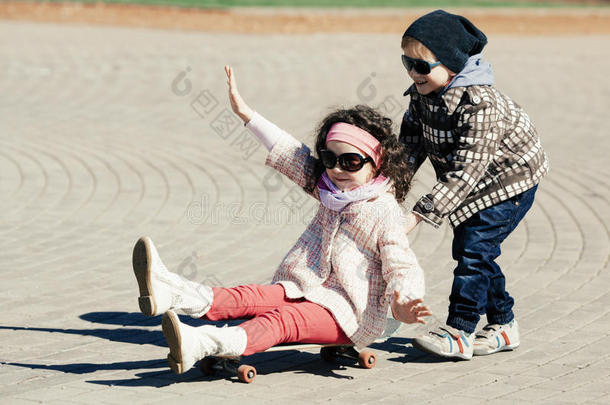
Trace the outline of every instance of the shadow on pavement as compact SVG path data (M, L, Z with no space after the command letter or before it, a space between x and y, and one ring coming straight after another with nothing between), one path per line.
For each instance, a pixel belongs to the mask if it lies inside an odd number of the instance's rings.
M58 333L87 336L91 336L116 342L139 344L150 344L163 347L166 347L164 339L160 329L156 331L140 328L135 328L132 326L145 326L160 325L161 321L161 317L148 318L141 314L136 313L101 312L81 315L80 318L91 322L112 324L126 326L123 328L114 328L110 329L100 328L90 329L86 328L82 329L62 328L29 327L13 326L0 326L0 330L6 330ZM101 315L106 313L107 317Z
M164 359L154 359L156 360L119 362L111 363L78 363L50 365L44 364L33 364L14 362L3 362L3 364L34 369L60 371L65 373L78 374L84 374L93 373L98 371L111 370L132 370L163 367L167 364Z
M267 375L284 372L291 372L297 374L310 374L337 379L353 380L353 376L341 374L337 371L347 371L352 367L344 365L340 362L334 363L324 362L317 354L295 351L286 351L280 356L276 353L258 353L243 359L242 363L254 366L257 371L257 379L263 379ZM211 382L221 380L228 380L234 383L241 383L236 376L224 371L219 371L214 375L204 375L199 369L197 364L192 369L181 375L175 375L168 369L164 372L155 371L139 373L134 376L137 378L106 380L88 380L89 383L110 386L162 387L175 383L194 383Z
M399 354L401 356L386 359L389 361L401 363L434 363L453 362L456 360L442 358L431 354L420 351L412 346L413 339L400 337L391 337L381 343L375 343L369 347L391 353Z
M136 373L136 378L105 380L86 380L90 383L111 386L138 386L161 387L178 382L196 382L204 380L210 381L229 378L238 383L237 377L221 372L214 376L204 376L197 367L181 375L175 375L169 369L165 359L148 360L102 363L43 364L16 362L2 362L1 364L40 370L50 370L73 374L90 374L100 371L162 369L155 371ZM89 329L7 326L0 326L0 330L6 330L57 333L95 337L115 342L137 344L148 344L163 347L167 347L160 328L161 316L148 317L138 312L93 312L80 315L80 319L94 323L121 326L117 328L99 328ZM247 357L244 363L255 366L259 375L288 371L311 374L340 379L352 379L352 376L339 374L337 370L346 370L353 366L339 360L335 363L328 363L322 360L318 354L293 350L273 353L259 353ZM237 324L242 321L218 322L204 321L180 316L182 322L192 325L211 324ZM157 325L159 330L146 329ZM379 350L388 350L380 345Z
M148 317L138 312L92 312L81 315L80 319L94 323L121 326L113 328L61 328L10 326L0 325L0 330L11 330L16 331L58 333L73 335L90 336L114 342L135 344L142 345L147 344L162 347L167 347L161 331L161 316L153 317ZM19 362L2 362L1 364L40 370L50 370L73 374L91 374L99 371L120 370L135 370L159 368L164 369L154 372L141 374L147 378L154 376L163 376L165 380L156 379L147 383L143 379L141 385L159 386L168 385L178 381L189 375L193 378L193 373L187 373L180 376L174 376L167 366L166 359L156 359L154 360L145 360L107 363L40 364ZM204 321L181 316L181 321L188 324L202 324ZM142 379L135 379L110 381L108 385L124 383L133 383ZM158 330L150 330L149 327L158 327ZM88 381L92 383L100 383L95 381Z
M96 323L122 326L122 328L105 328L85 329L32 327L12 326L6 326L0 325L0 330L6 330L40 332L59 333L86 336L91 336L115 342L138 344L149 344L162 347L167 347L161 331L161 316L152 317L148 317L140 313L116 312L94 312L83 314L79 318L91 322ZM218 325L227 323L231 326L231 322L215 322L205 321L184 316L180 316L181 322L191 325L214 324ZM158 330L154 330L144 329L151 326L158 327Z

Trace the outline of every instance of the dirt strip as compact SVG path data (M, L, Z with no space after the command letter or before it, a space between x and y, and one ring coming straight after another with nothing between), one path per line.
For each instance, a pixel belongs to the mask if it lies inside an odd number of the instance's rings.
M0 2L0 19L26 21L66 23L77 23L219 32L246 33L279 33L292 34L346 32L389 33L401 32L407 24L422 14L424 10L406 10L402 9L384 10L351 9L347 11L336 10L303 10L263 9L211 10L172 7L112 4L44 3L12 2ZM497 34L538 35L610 34L610 8L578 9L463 9L458 12L469 17L486 33Z

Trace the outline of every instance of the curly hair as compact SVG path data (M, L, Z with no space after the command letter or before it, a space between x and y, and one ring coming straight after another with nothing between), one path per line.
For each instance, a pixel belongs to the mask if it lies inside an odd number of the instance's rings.
M414 174L407 164L404 157L405 153L404 146L397 138L392 131L392 120L384 116L371 107L363 105L357 105L352 108L336 110L323 119L318 128L315 146L315 158L314 174L304 189L312 193L325 169L319 157L320 151L326 148L326 137L332 125L339 122L351 124L364 130L380 141L382 149L381 165L378 169L377 173L381 172L393 182L393 192L398 202L403 202L410 187L411 180Z

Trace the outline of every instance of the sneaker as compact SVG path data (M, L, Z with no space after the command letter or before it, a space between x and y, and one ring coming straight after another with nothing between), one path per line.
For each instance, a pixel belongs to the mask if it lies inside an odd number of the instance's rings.
M413 346L423 351L443 357L457 359L470 360L473 355L473 335L446 325L442 325L432 330L421 336L414 339Z
M515 349L520 345L519 332L517 321L513 319L510 323L502 325L498 324L488 324L480 331L476 333L474 343L474 355L487 355L502 351L509 351Z

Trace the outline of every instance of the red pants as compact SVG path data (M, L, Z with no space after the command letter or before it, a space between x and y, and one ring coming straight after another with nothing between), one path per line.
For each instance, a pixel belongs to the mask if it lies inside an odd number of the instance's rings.
M249 319L240 325L246 332L248 339L244 355L248 355L266 350L268 348L281 343L299 343L346 344L351 343L328 310L319 305L303 299L288 299L283 288L279 283L272 285L249 285L230 288L213 288L214 298L211 308L203 318L213 321L235 319Z

